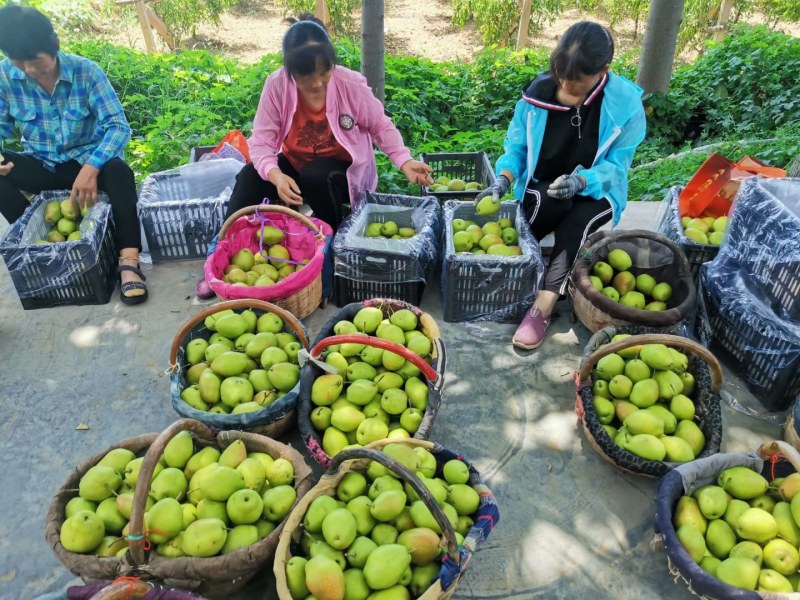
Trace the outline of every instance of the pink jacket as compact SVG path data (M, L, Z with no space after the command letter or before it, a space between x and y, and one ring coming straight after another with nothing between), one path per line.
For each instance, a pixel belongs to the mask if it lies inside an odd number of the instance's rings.
M352 157L352 165L347 169L347 174L351 205L355 207L362 192L366 190L375 191L378 183L377 171L373 148L373 141L390 159L397 168L413 157L405 146L401 135L389 117L385 115L383 105L374 95L362 75L344 67L336 65L327 88L326 112L333 135ZM259 102L249 143L250 156L255 167L262 179L267 180L267 175L270 170L277 167L277 156L291 126L297 103L297 87L282 67L268 76Z

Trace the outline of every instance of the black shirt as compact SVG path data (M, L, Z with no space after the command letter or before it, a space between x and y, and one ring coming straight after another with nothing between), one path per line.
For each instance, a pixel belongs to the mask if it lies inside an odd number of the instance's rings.
M556 98L557 83L548 72L539 76L527 86L522 97L528 102L548 111L546 124L538 161L534 170L534 178L540 181L553 181L559 176L572 173L579 164L584 168L590 168L594 161L597 152L599 140L599 125L602 102L607 75L591 90L583 104L578 107L562 105Z

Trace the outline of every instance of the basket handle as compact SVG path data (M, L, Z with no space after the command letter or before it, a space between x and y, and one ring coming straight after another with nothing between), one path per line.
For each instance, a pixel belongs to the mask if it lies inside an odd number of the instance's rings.
M323 350L328 346L349 343L361 344L390 351L399 355L410 362L420 370L431 383L438 386L440 377L438 373L420 356L410 351L405 347L390 341L379 338L363 335L347 334L345 335L336 335L325 338L316 344L310 352L312 359L319 359Z
M664 334L645 334L631 336L620 341L607 344L594 351L586 360L579 370L580 382L588 381L595 364L603 357L633 346L651 344L662 344L672 347L676 347L704 360L710 366L712 379L712 390L716 392L722 387L723 375L721 365L714 355L701 345L687 338L679 336Z
M780 440L776 440L771 442L766 443L759 447L758 452L760 457L767 459L775 455L783 455L794 467L800 473L800 452L787 442Z
M197 324L205 320L205 318L220 311L230 309L256 309L274 313L290 326L303 347L307 349L309 345L308 338L294 315L272 303L254 299L240 299L221 302L205 308L185 321L174 337L170 351L169 360L170 370L178 369L177 358L178 351L186 336Z
M145 565L145 560L144 535L144 516L146 503L155 467L168 443L174 436L183 431L189 431L198 437L213 441L215 437L212 431L201 422L191 419L180 419L172 424L160 434L150 446L144 456L135 488L130 520L129 543L131 557L136 565Z
M384 446L393 443L406 443L406 440L391 439L387 440L379 440L362 448L356 448L343 450L334 456L328 472L335 472L344 462L359 459L368 459L376 461L393 472L410 485L431 512L434 518L439 525L445 538L450 556L458 565L460 560L455 532L449 520L428 489L421 482L417 475L393 458L380 451ZM428 442L423 447L429 448L434 446Z
M91 596L90 600L126 600L130 598L143 598L155 588L150 583L134 578L125 578L122 580L117 580L97 592Z
M269 204L256 204L256 205L245 207L237 211L227 218L221 227L218 236L218 240L223 240L227 231L230 227L239 217L254 214L272 212L283 214L293 218L305 225L314 232L318 239L323 239L324 235L312 221L300 213L296 211L281 205Z

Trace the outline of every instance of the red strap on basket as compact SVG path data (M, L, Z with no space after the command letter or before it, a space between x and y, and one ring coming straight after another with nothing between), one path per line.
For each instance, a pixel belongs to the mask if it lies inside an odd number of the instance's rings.
M771 480L775 480L775 466L778 461L785 458L785 456L781 454L775 454L770 457L770 465L771 465L770 469Z

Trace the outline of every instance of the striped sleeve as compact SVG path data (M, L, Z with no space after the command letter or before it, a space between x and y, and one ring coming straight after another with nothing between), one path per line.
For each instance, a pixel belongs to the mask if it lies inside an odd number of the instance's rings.
M0 88L0 143L13 137L14 129L14 124L10 116L9 107L9 103L7 99L7 93L5 89Z
M107 77L97 64L92 63L85 83L88 87L89 103L91 110L96 114L96 125L98 137L102 137L101 141L89 158L88 164L100 169L113 158L122 156L125 147L131 136L131 130L124 113L123 108L116 94Z

